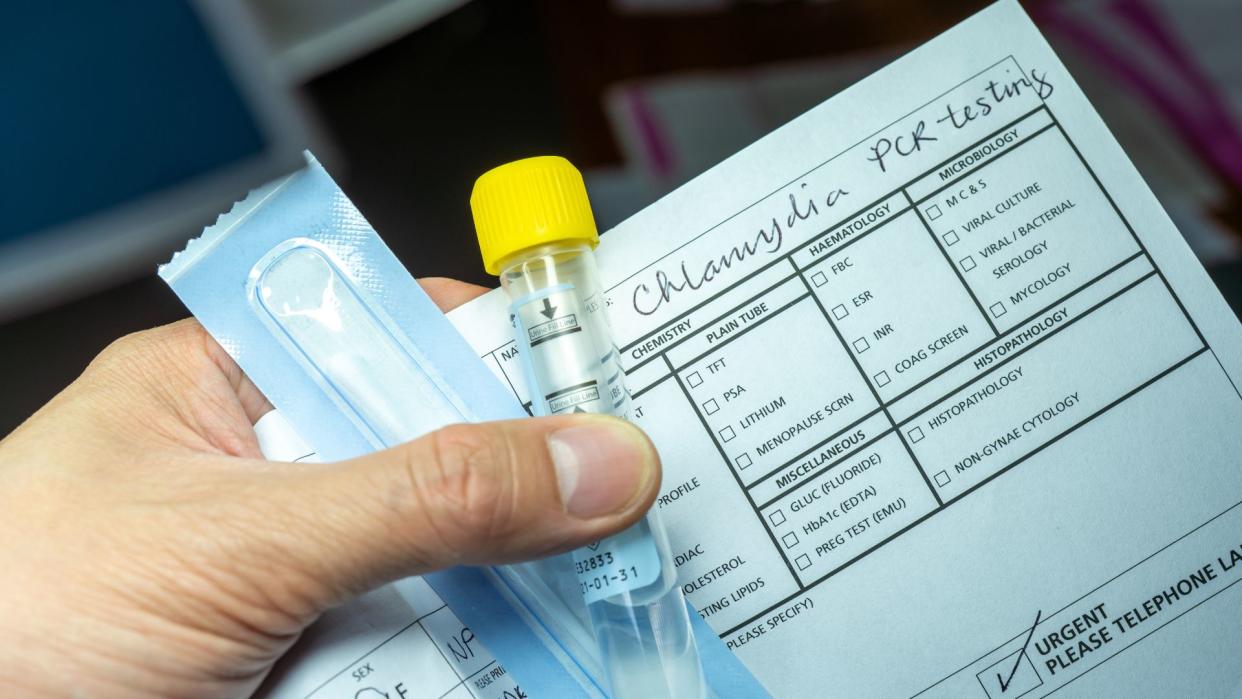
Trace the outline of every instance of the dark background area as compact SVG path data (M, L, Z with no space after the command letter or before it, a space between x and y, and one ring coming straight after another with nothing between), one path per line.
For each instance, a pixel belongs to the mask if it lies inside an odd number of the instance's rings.
M307 83L302 92L336 153L328 167L359 208L415 276L449 276L487 285L495 283L482 271L467 201L475 177L492 166L516 158L545 153L563 154L583 168L615 165L622 158L599 101L605 86L630 78L685 70L741 67L890 46L911 46L932 37L988 3L970 0L741 4L728 12L705 16L620 17L601 1L476 0L402 38ZM71 380L102 347L121 335L186 317L185 309L154 272L154 266L182 244L177 243L149 262L152 273L0 326L0 380L5 389L0 408L0 435L6 434ZM1241 270L1236 262L1209 268L1236 310L1242 297Z

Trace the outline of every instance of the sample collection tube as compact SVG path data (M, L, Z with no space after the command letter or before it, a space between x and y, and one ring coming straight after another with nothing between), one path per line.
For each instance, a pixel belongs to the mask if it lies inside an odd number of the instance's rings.
M499 277L511 301L510 314L535 415L587 412L630 418L630 401L618 352L611 335L593 252L598 236L580 173L567 161L558 157L537 157L510 163L489 171L477 180L471 201L486 269ZM687 608L677 578L665 532L654 509L629 529L573 552L578 585L587 604L614 698L704 697L705 685Z

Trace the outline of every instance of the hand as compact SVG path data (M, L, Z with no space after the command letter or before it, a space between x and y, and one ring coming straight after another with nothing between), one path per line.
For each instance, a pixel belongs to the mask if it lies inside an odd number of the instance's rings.
M571 549L634 523L650 505L659 484L659 462L651 444L638 429L612 417L578 415L449 427L393 449L336 464L294 464L263 461L251 425L271 406L199 324L191 320L131 335L106 348L81 377L0 443L0 683L7 696L244 697L254 691L275 661L323 610L393 579L451 566L516 561ZM449 280L424 280L423 285L442 307L463 302L483 289Z

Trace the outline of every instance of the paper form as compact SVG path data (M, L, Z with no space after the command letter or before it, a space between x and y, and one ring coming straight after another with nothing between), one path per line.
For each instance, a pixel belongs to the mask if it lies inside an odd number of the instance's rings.
M1226 695L1242 686L1242 422L1242 330L1177 231L1064 68L1015 2L1000 2L722 163L604 235L599 260L635 413L660 450L666 470L657 506L668 525L686 597L775 695L948 697ZM504 296L496 291L449 315L477 351L525 402Z
M282 659L256 696L268 699L517 699L529 696L422 579L409 578L368 593L324 614ZM315 454L280 413L271 411L254 426L263 454L272 460L315 461Z

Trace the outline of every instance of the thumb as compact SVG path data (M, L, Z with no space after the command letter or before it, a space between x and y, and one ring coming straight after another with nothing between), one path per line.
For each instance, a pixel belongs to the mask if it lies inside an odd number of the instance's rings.
M654 500L660 478L659 459L649 439L635 426L616 418L597 415L576 415L450 426L398 447L344 462L286 472L293 485L281 489L292 506L315 516L294 518L311 530L290 533L281 544L293 565L327 588L329 605L385 582L458 564L495 564L529 559L569 550L621 530L638 520Z

